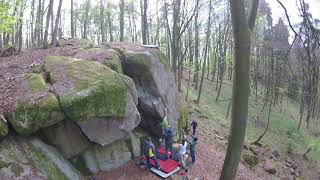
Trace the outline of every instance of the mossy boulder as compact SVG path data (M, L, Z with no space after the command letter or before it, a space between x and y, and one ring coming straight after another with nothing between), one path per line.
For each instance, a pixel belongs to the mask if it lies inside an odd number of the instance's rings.
M78 52L75 55L71 56L75 58L86 59L91 61L95 61L105 65L111 69L119 73L123 73L122 68L120 57L119 53L115 50L111 49L107 49L98 47L93 47L95 48L85 49Z
M49 73L51 81L53 84L55 91L59 97L62 108L68 117L77 122L85 121L94 117L124 117L125 111L127 88L119 74L103 65L99 63L84 60L65 57L58 57L50 56L45 59L45 71Z
M111 143L116 140L122 138L139 124L140 120L140 115L137 109L134 100L138 97L132 97L135 95L129 90L136 87L128 87L122 75L100 63L86 60L63 57L56 57L52 56L45 59L44 67L45 71L50 75L50 80L53 85L55 92L59 97L61 106L66 116L79 125L83 133L92 141L100 144L104 146Z
M80 172L77 170L54 149L54 148L47 145L35 138L22 138L9 136L3 140L0 145L0 177L4 179L47 179L52 180L59 179L64 180L73 179L77 180L84 179Z
M13 112L9 113L8 120L19 134L28 135L35 132L41 128L47 127L56 123L64 119L64 115L62 113L60 109L59 103L56 97L51 93L46 91L45 81L40 74L31 73L26 75L24 79L20 84L20 86L18 89L17 97L20 98L15 106L15 110Z

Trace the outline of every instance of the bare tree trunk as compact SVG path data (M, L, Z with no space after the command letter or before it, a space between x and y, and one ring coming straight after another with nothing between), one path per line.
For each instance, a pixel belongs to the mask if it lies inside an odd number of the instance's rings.
M120 6L119 4L120 10L120 41L121 41L125 40L123 39L124 37L123 38L124 34L124 9L125 3L124 5L124 0L120 0Z
M198 78L199 70L199 30L198 17L199 11L197 7L195 14L194 26L195 32L195 47L194 45L195 51L195 62L194 60L195 68L194 79L195 85L195 89L198 89L198 82L199 76Z
M23 15L24 9L22 8L26 5L25 4L21 4L20 11L20 16L19 14L20 18L19 23L18 38L18 46L17 50L20 54L22 48L23 40L22 32L23 22Z
M108 8L107 15L109 28L110 42L113 42L113 29L112 20L110 12L111 6L109 2L108 4Z
M71 36L73 39L75 35L74 22L74 16L73 12L74 14L73 9L73 0L71 0L71 16L70 14L71 18L70 22L71 24L70 23L71 27Z
M252 4L248 14L249 16L247 21L244 4L244 0L230 0L232 22L234 42L234 58L235 70L233 80L232 101L232 105L231 124L227 150L225 159L220 178L220 180L231 180L235 179L236 174L240 160L242 150L244 142L248 110L249 84L249 72L250 50L250 29L252 30L254 26L259 0L251 0Z
M141 25L142 39L142 43L144 44L148 44L147 39L147 31L148 27L147 16L148 0L140 0L141 12Z
M180 50L180 41L178 35L179 37L180 29L180 14L181 0L175 0L177 1L173 1L173 25L171 47L172 62L171 60L172 66L172 70L174 74L175 78L175 81L177 81L177 62L179 58Z
M34 33L34 13L35 9L34 11L35 7L34 9L35 4L35 0L32 0L31 5L31 24L30 22L31 28L30 26L31 32L31 41L32 47L33 47L35 43L34 40L35 40Z
M199 104L202 90L203 81L206 68L206 61L208 49L210 36L211 32L210 30L211 26L210 28L211 16L211 2L213 1L209 1L209 13L207 25L207 26L206 43L205 48L203 61L202 72L200 84L199 89L198 95L196 103Z
M60 0L59 3L56 17L55 21L55 25L54 30L52 36L52 45L55 46L59 46L59 43L57 39L57 35L59 24L61 17L61 12L62 0Z
M82 26L84 26L82 39L87 39L87 34L88 32L87 33L88 26L87 28L89 19L88 15L89 17L90 4L90 0L87 0L85 14L84 25Z
M50 0L48 7L48 10L46 20L46 24L44 38L43 48L46 49L48 48L48 32L50 19L51 13L53 6L53 1L55 0Z
M101 37L101 41L104 42L106 41L105 36L105 30L104 15L104 1L106 0L100 0L100 29Z

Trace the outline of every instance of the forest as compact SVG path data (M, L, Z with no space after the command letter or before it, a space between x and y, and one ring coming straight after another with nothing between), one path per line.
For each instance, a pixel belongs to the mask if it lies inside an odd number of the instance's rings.
M165 109L166 116L168 111L169 123L178 130L176 134L180 136L176 143L190 130L192 121L197 121L198 129L197 162L182 175L178 172L170 178L209 179L231 180L237 179L320 179L320 15L315 8L320 7L319 0L229 0L11 0L0 0L0 162L0 179L21 177L8 175L8 167L12 168L6 155L12 136L16 142L29 142L28 137L35 137L58 149L66 146L63 137L59 138L58 133L72 127L78 129L88 145L87 149L110 147L117 143L115 136L129 136L120 134L92 134L91 126L98 129L99 125L92 125L93 118L119 119L137 115L139 120L132 120L127 134L146 129L151 137L161 137L157 131ZM85 177L91 179L157 179L157 177L137 170L130 160L139 157L134 155L110 168L103 169L110 161L98 162L97 170L92 170L84 154L74 153L68 157L61 149L61 155ZM32 122L40 115L30 111L35 105L38 111L51 111L49 107L42 108L43 103L37 101L49 93L55 97L63 118L41 115L40 119L51 119L42 121L39 125ZM41 95L24 89L24 80L29 78L30 73L40 75L43 80L45 92ZM110 101L121 101L123 87L115 87L118 76L128 85L133 83L135 91L128 87L133 100L125 100L126 104L116 105ZM86 59L104 64L109 70L101 69L93 70L89 68L101 68L95 64L77 64L72 58ZM65 68L73 67L65 76L63 70L56 70L52 63L59 63ZM48 175L41 169L40 179L60 179L59 176ZM51 56L70 56L71 61L49 60ZM76 94L97 92L97 94L86 97L73 96L67 99L71 92ZM113 93L117 95L103 97L104 101L99 98L104 93ZM67 124L59 125L60 130L52 128L59 121ZM66 84L75 85L77 81L82 81L71 90ZM53 129L49 136L44 132L46 128ZM21 131L29 124L32 131ZM135 109L127 113L130 102ZM107 142L101 136L115 138ZM109 69L116 71L117 75L111 76ZM88 88L78 92L73 89L86 87ZM100 105L112 110L100 110ZM63 81L67 75L73 80ZM21 123L17 122L17 117L23 117ZM76 142L81 140L71 138L70 142ZM95 158L104 158L96 152ZM102 87L97 85L101 82L107 83ZM84 165L77 165L81 161L85 161ZM31 145L37 144L31 139ZM114 87L117 91L106 88ZM25 106L32 101L32 106ZM117 174L123 171L125 175ZM110 82L105 80L111 77Z

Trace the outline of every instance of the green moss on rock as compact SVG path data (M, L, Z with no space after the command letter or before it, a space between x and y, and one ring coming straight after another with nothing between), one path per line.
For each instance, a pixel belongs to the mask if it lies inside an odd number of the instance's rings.
M125 116L125 112L127 89L119 74L102 64L95 62L85 60L63 57L55 57L51 56L46 58L45 63L45 71L49 72L53 83L57 90L61 105L68 117L75 121L84 121L96 117L117 117L121 118ZM67 87L62 83L66 78L68 82L72 82L72 87ZM60 89L64 89L63 91L58 90Z
M144 52L138 52L126 51L126 55L125 53L126 58L129 62L130 64L134 64L136 69L135 71L140 72L147 72L151 71L151 65L152 67L151 60L151 54Z
M111 69L119 73L123 74L122 66L120 58L118 54L112 53L112 56L108 59L110 60L106 60L104 64Z
M242 157L243 157L243 159L246 163L252 167L255 167L259 162L259 158L255 155L250 154L246 153L244 153Z
M9 130L8 131L8 127L7 123L6 123L1 120L0 121L0 140L7 135Z
M58 180L56 179L63 180L68 180L68 179L57 167L57 166L52 163L42 152L38 150L34 147L32 145L28 144L27 147L27 152L30 157L30 159L32 162L32 163L36 168L37 169L46 176L48 180Z
M44 79L43 79L41 74L31 73L29 74L27 74L26 81L27 79L28 86L32 93L36 93L45 91L45 83Z
M2 160L0 160L0 170L3 168L5 168L9 166L10 165L6 162Z
M8 119L14 128L19 134L26 135L33 133L39 129L45 127L52 125L64 119L63 115L60 111L60 109L58 101L54 95L50 93L43 97L35 103L26 101L19 102L15 111L10 114Z
M166 69L170 71L170 65L168 57L161 51L159 50L157 50L152 54L159 59L161 63L165 66Z

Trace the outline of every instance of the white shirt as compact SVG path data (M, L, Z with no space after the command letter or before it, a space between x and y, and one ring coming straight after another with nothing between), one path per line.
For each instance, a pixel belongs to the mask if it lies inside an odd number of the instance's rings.
M183 143L185 144L179 144L179 154L182 155L186 154L187 144L187 142Z

